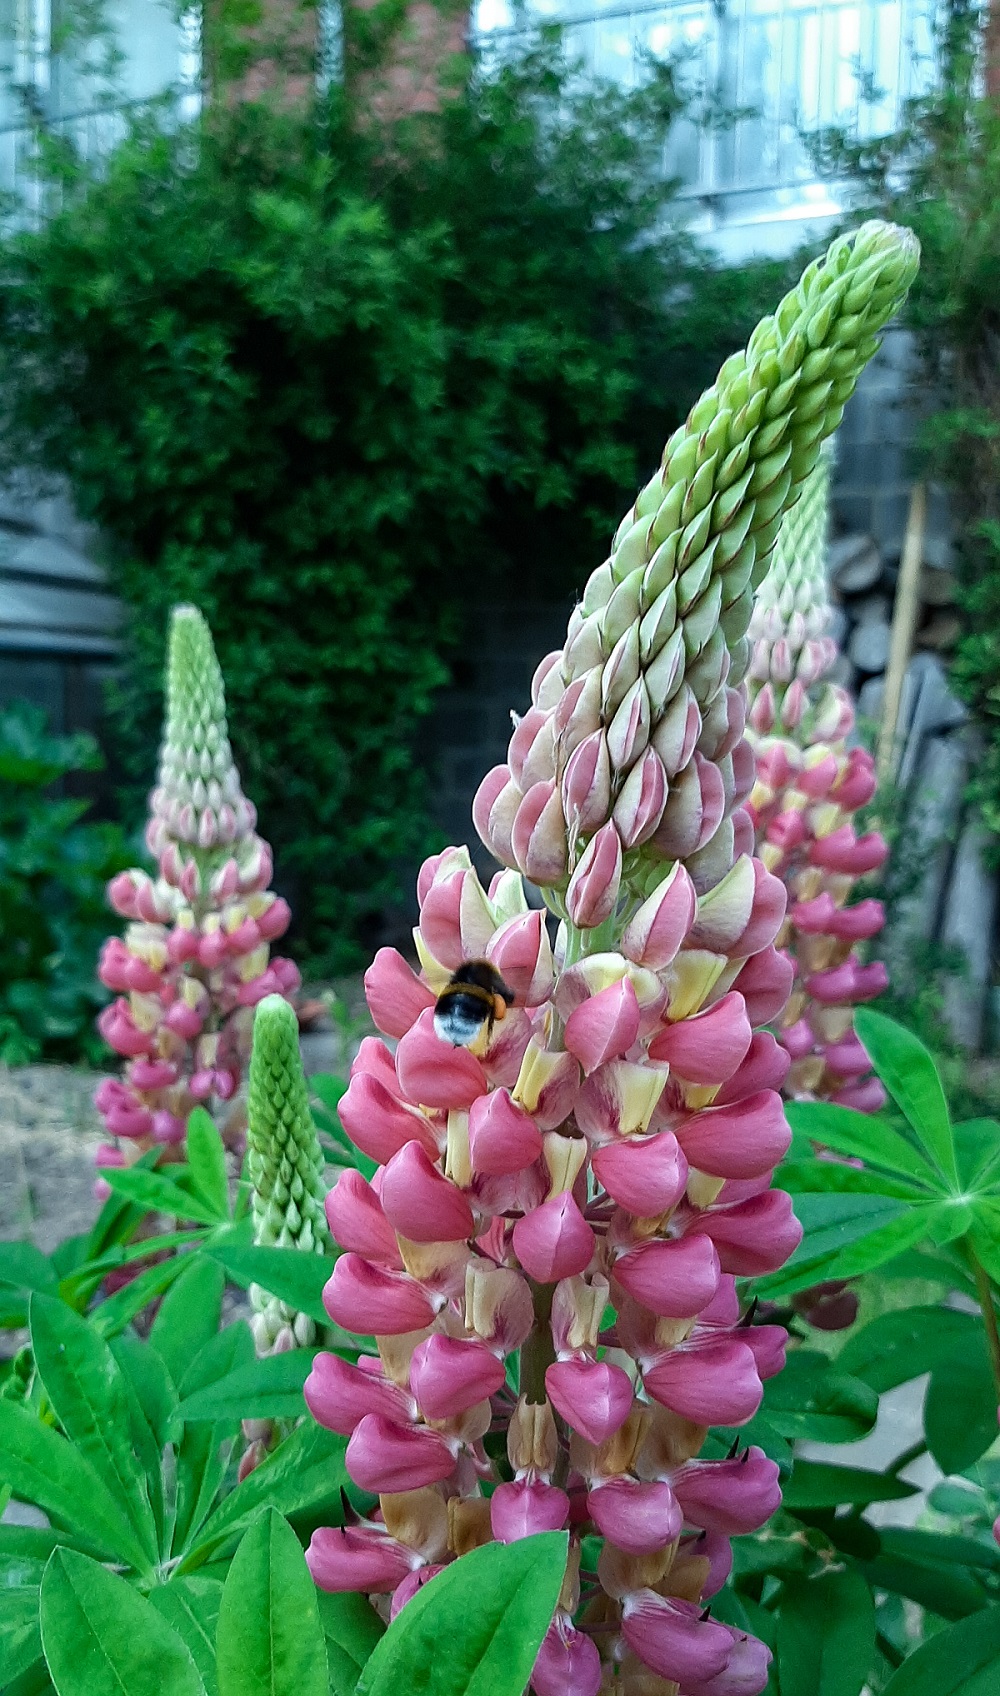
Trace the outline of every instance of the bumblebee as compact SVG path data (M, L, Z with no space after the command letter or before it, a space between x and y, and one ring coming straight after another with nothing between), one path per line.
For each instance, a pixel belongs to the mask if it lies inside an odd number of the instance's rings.
M493 966L486 960L475 960L464 963L457 969L437 1000L434 1012L434 1029L439 1038L456 1046L471 1047L481 1037L488 1042L494 1023L502 1019L514 1001L514 994Z

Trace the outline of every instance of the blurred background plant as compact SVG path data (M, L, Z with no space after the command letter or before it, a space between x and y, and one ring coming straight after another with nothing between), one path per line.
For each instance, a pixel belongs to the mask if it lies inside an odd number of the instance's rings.
M634 91L580 80L549 37L521 60L480 74L438 110L372 128L356 122L350 99L335 88L317 109L246 101L212 103L194 134L142 114L99 173L52 139L43 140L62 206L41 228L9 237L0 253L0 407L6 461L66 475L78 509L112 540L111 583L128 606L123 661L115 686L112 732L132 772L144 780L153 763L164 625L172 602L191 599L210 621L229 688L239 767L274 837L278 886L297 914L296 954L316 971L355 966L397 901L401 869L433 845L414 733L461 653L470 576L567 595L609 534L624 489L635 486L723 354L740 341L778 287L773 263L727 270L684 233L675 184L658 163L685 103L667 66Z
M922 271L902 316L915 335L922 361L927 412L917 444L925 469L948 485L958 524L958 607L963 625L951 668L952 685L971 709L983 735L982 754L973 773L973 792L991 837L994 860L1000 853L1000 349L997 333L997 272L1000 261L1000 203L995 192L1000 166L1000 55L994 9L966 0L949 0L937 16L940 73L930 93L906 103L902 125L891 134L859 143L840 130L826 130L815 143L822 170L855 181L858 204L913 227L922 244Z
M104 889L108 880L128 864L129 850L119 826L88 820L89 803L67 792L69 778L102 769L97 745L88 735L54 736L47 729L43 713L26 705L15 705L0 713L0 955L4 961L0 988L0 1061L14 1066L40 1060L98 1061L103 1046L93 1020L108 997L96 977L95 962L106 921Z

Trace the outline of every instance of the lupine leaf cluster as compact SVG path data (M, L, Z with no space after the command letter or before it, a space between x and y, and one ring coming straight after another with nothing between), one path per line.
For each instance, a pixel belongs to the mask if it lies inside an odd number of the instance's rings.
M0 1063L16 1066L40 1060L97 1060L103 1045L92 1024L105 996L94 978L93 961L105 927L103 887L128 861L128 847L118 826L88 820L88 803L60 790L84 773L92 774L102 766L97 747L88 736L60 737L50 733L40 710L16 702L0 714L0 944L4 965L0 996Z

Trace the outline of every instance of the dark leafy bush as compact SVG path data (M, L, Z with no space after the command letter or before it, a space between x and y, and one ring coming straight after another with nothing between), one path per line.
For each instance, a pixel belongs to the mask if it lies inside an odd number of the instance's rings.
M69 475L80 510L102 524L115 545L113 579L131 608L117 722L143 785L151 778L164 624L173 601L194 600L210 620L228 683L238 758L302 928L296 949L328 967L349 965L400 881L400 862L427 847L429 826L410 736L443 681L469 589L515 569L526 591L576 586L582 558L597 559L619 510L723 352L739 342L761 307L762 276L718 271L683 234L659 157L679 102L666 70L637 93L578 87L550 48L473 86L439 113L375 135L359 133L339 105L292 115L249 104L213 109L199 129L168 133L142 121L96 180L64 155L50 155L62 178L63 209L41 231L8 239L0 265L6 451Z
M42 1059L97 1059L104 1047L93 1028L94 1015L107 998L94 973L97 952L109 924L103 890L108 879L129 862L119 827L83 821L89 803L52 792L71 773L100 769L102 761L90 736L56 737L47 733L41 711L17 704L0 715L0 1049L0 1061L16 1065Z

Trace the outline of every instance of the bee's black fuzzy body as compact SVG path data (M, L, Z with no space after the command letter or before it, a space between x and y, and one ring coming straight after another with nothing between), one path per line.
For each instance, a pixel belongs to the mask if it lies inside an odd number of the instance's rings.
M514 1000L514 995L493 966L486 960L475 960L464 963L457 969L437 1000L434 1013L434 1029L439 1038L455 1046L469 1047L483 1035L488 1039L495 1021L502 1018Z

